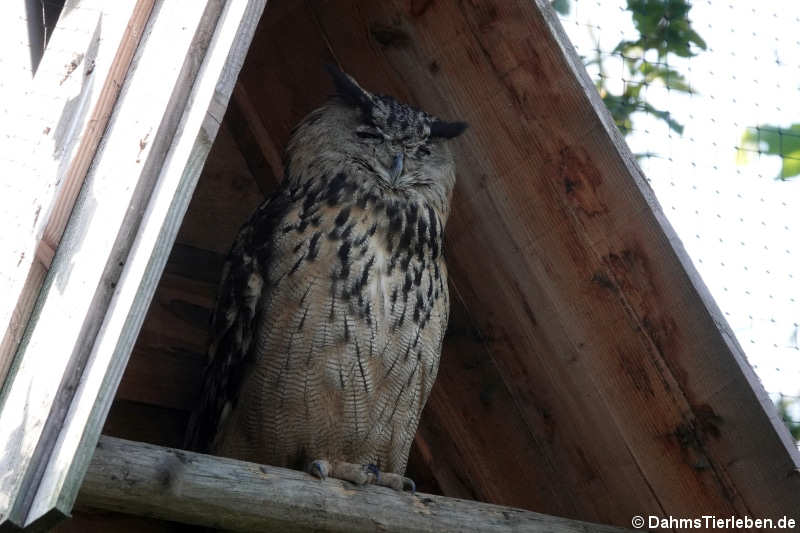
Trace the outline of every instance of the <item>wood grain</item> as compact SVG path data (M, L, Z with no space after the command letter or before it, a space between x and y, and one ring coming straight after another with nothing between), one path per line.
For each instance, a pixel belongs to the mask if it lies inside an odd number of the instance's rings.
M23 164L9 172L25 187L4 195L4 215L17 216L20 209L31 209L20 219L33 222L21 231L5 232L19 240L3 241L3 261L17 261L12 269L3 269L2 330L3 339L0 345L0 381L4 380L14 353L53 258L53 252L63 232L63 226L107 122L153 4L152 0L118 2L113 6L102 6L97 2L76 0L68 2L29 91L18 102L22 119L17 121L19 132L12 147L19 153L3 155ZM23 377L15 388L17 376L37 371L37 366L22 361L20 356L5 388L0 426L13 433L0 436L6 450L0 470L6 471L0 492L0 523L24 521L31 491L26 489L42 472L27 470L30 457L38 448L37 439L50 408L49 396L58 385L59 374L49 372L51 366L59 369L60 360L38 369L40 390ZM25 137L31 127L42 128L33 136ZM21 389L26 398L21 402L15 392ZM22 161L27 153L34 155L26 164ZM52 361L54 354L48 353L47 361ZM12 309L10 316L5 314L6 309ZM39 398L37 390L45 393Z
M233 531L337 531L438 532L465 531L499 532L516 531L543 532L622 532L619 528L568 520L510 508L424 494L401 493L377 486L358 486L337 480L319 481L302 472L193 453L107 437L102 437L99 443L80 494L78 505L154 517Z
M217 129L265 1L209 2L172 2L159 4L125 85L125 89L65 233L64 244L55 256L39 312L34 314L30 339L21 355L0 416L0 436L6 447L2 464L21 475L3 477L9 494L20 493L6 518L16 524L44 528L69 512L139 328Z
M43 142L34 153L36 175L29 178L36 183L49 182L50 194L44 193L34 200L34 233L29 244L36 250L27 261L22 256L11 276L25 280L20 286L13 282L3 301L14 306L8 322L0 322L3 332L0 344L0 384L4 380L55 251L62 238L64 229L110 116L131 61L153 6L154 0L121 1L113 7L101 6L99 2L73 0L65 5L65 15L59 23L41 69L34 82L36 87L25 103L29 106L51 106L60 102L64 106L60 115L48 117L49 123L40 126L46 138L53 131L53 143ZM76 79L79 87L77 96L68 90L74 84L70 78ZM64 65L71 67L76 73L64 72ZM120 20L127 25L122 29L115 24ZM55 158L46 152L47 148L54 149ZM58 76L54 76L53 68L59 68Z
M71 507L91 456L91 447L97 439L181 222L215 136L266 0L242 0L227 2L213 0L204 5L189 1L184 5L164 4L155 23L164 30L171 46L175 45L174 33L186 27L193 33L180 65L180 71L163 115L163 120L152 138L152 147L143 168L154 171L152 182L145 173L136 188L151 192L133 200L127 208L135 217L127 229L126 260L97 334L92 352L84 368L81 383L77 386L69 413L54 452L59 461L51 460L41 484L53 483L62 489L58 501L66 510ZM137 97L146 96L154 78L143 73L141 80L150 84L137 88L132 80L128 97L135 106ZM32 513L52 505L48 490L40 490L41 498L34 502ZM188 5L202 11L196 27L186 23ZM163 55L156 60L141 61L139 65L157 65L165 59ZM163 46L156 40L148 50L158 54Z

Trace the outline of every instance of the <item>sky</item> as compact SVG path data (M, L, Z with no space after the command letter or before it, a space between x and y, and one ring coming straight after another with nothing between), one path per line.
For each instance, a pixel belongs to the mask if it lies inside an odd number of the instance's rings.
M800 119L800 0L762 0L758 2L697 0L690 11L692 25L709 47L690 60L669 56L669 65L684 74L696 93L691 95L668 90L658 83L646 89L645 99L659 109L668 109L685 128L682 136L670 130L664 122L640 113L634 116L634 130L626 139L634 153L655 152L658 156L641 160L641 165L660 203L766 389L774 399L780 394L800 398L800 223L800 179L777 181L782 161L776 156L749 152L746 163L736 156L746 128L764 124L788 127ZM638 38L624 0L572 0L570 14L560 20L579 54L592 57L598 41L601 49L610 52L620 40ZM610 92L621 93L625 76L621 58L612 56L603 61ZM800 401L791 416L800 420ZM589 74L596 80L598 69L589 67Z

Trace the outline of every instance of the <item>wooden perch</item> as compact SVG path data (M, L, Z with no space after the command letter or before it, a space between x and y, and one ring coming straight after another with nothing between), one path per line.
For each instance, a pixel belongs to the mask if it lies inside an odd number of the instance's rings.
M380 531L413 532L471 531L494 532L507 531L554 532L619 532L623 529L554 517L513 508L426 494L398 493L386 488L373 486L357 486L337 480L319 481L302 472L178 450L103 436L100 440L78 496L77 506L123 512L236 531Z

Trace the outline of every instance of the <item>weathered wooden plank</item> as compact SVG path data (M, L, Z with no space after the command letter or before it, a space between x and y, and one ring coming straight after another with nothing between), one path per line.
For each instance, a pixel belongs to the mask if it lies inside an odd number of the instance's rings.
M152 144L149 153L129 159L127 168L135 174L141 172L127 206L128 215L122 221L107 264L99 281L106 305L92 305L86 318L97 326L69 406L27 520L46 522L52 514L69 512L97 439L197 180L218 128L258 20L266 0L211 0L204 5L194 2L166 2L161 5L132 77L126 85L127 92L120 106L133 112L145 105L152 105L152 112L163 112L161 119L137 144L140 151L145 150L144 143ZM172 72L175 66L180 66L173 84L167 83L161 88L154 87L153 80ZM132 131L110 132L105 151L114 141L125 141ZM186 42L176 41L175 33L183 29L191 31ZM177 47L178 56L168 60L164 48ZM152 100L166 93L165 107L154 106ZM119 118L115 126L125 123Z
M123 270L128 249L144 243L170 248L182 213L217 126L263 3L215 2L169 2L159 6L155 20L126 85L126 97L119 106L76 213L54 263L54 272L62 278L45 286L47 292L7 394L0 418L0 439L8 444L2 463L13 475L3 477L3 495L21 494L4 518L19 525L69 511L91 451L80 453L87 440L92 449L130 348L123 345L112 366L105 335L126 308L124 298L139 295L136 275L154 285L163 263L148 261L149 255L140 255ZM117 339L134 337L139 324L124 313ZM142 314L152 293L143 290L135 310ZM181 141L172 138L180 125L184 134ZM148 211L144 208L159 177ZM171 202L178 189L180 201ZM215 32L221 15L224 24ZM213 39L212 54L205 56ZM242 17L251 16L240 28ZM70 357L52 357L65 352Z
M33 23L24 2L14 2L4 7L4 15L0 21L0 44L2 50L16 50L15 54L4 54L0 59L0 71L3 75L0 81L0 94L3 98L0 108L0 112L4 115L12 110L8 104L12 103L6 99L23 92L29 85L35 71L34 60L37 52L33 49L40 47L42 43L37 43L37 37L30 34L28 27Z
M102 436L79 494L78 505L160 518L235 531L347 531L438 532L461 531L503 532L511 531L550 532L619 532L624 530L609 526L573 521L507 507L423 494L399 493L383 487L354 485L337 480L319 481L302 472L209 456Z
M4 227L0 268L3 298L0 312L3 338L0 348L0 382L4 378L52 256L52 246L40 246L42 235L49 229L50 244L60 239L59 223L64 221L63 211L74 198L113 105L153 2L131 0L103 6L99 2L75 0L68 2L32 85L14 101L17 108L14 119L3 125L18 128L12 136L13 142L3 145L4 189L2 214ZM41 417L47 417L47 393L41 404L32 400L24 412L14 400L13 386L8 383L4 390L3 413L0 417L0 439L14 451L4 456L0 469L8 472L0 483L0 523L21 518L13 510L19 501L25 507L18 491L28 483L27 459L19 459L31 454L41 428ZM45 364L31 368L37 375L36 383L23 392L33 398L40 389L36 386L60 378L51 365L53 354L49 353ZM33 432L24 446L26 430ZM62 216L53 212L59 205Z
M63 234L64 228L108 120L153 4L155 0L127 0L110 5L94 0L70 0L64 7L64 13L33 82L10 99L13 110L3 122L5 127L16 129L5 133L9 140L0 159L9 166L3 174L14 179L4 186L2 227L17 227L18 231L8 231L0 243L0 273L0 293L8 296L0 302L0 383L3 382L54 253Z
M581 372L590 377L615 415L613 420L666 514L696 515L712 509L776 517L800 507L800 479L794 474L799 458L770 402L664 215L559 24L546 2L536 1L536 10L526 19L527 5L494 4L497 9L465 11L471 29L496 71L501 67L506 102L527 118L560 125L543 134L530 125L545 157L528 162L529 176L543 179L545 186L536 190L536 200L560 219L555 227L567 230L539 233L530 214L529 229L516 233L516 243L530 246L530 272L542 281L567 335L572 339ZM536 31L529 36L499 41L486 30L503 25L513 35L513 23L520 20ZM508 184L506 220L530 210L514 184ZM536 88L548 98L536 98ZM476 291L487 292L473 282ZM596 294L607 290L606 299Z
M131 401L120 398L126 374L121 384L118 396L110 408L102 433L107 436L170 447L181 447L184 441L184 436L190 413L185 411ZM70 519L62 522L53 530L57 533L104 533L111 531L118 533L130 531L131 533L164 531L169 533L188 532L196 532L199 528L191 525L96 509L80 508L73 508ZM130 355L133 364L136 353Z

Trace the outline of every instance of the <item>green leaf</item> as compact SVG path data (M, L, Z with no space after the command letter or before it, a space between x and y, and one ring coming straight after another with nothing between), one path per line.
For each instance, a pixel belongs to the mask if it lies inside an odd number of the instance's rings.
M664 57L670 52L682 57L690 57L696 54L692 49L692 43L702 49L706 49L706 43L692 28L688 15L691 5L687 0L628 0L628 9L632 14L634 25L640 34L640 38L636 43L640 45L646 50L655 49L660 57Z
M783 158L780 179L784 180L790 178L800 175L800 152L795 152L789 157Z
M778 179L786 179L800 175L800 122L785 128L772 125L762 125L746 130L743 136L740 152L755 151L760 153L778 156L782 158L782 167ZM741 162L748 159L743 154L737 154L737 160Z
M705 41L697 32L693 30L689 30L689 37L690 41L695 43L697 46L703 50L707 50L707 45Z
M790 153L800 151L800 123L794 124L787 128L771 125L760 125L752 129L748 129L744 136L744 141L762 152L775 155L784 156Z
M792 406L800 404L800 400L796 399L791 399L788 397L781 394L775 403L780 417L784 422L789 430L792 436L796 441L800 440L800 421L793 419L791 415Z
M673 69L671 69L660 64L655 64L648 62L642 62L639 66L638 70L643 75L646 82L650 83L656 80L662 81L667 88L684 92L693 92L682 74Z
M696 56L696 49L706 49L706 43L692 27L689 12L691 8L690 0L626 0L635 27L639 34L637 40L621 40L611 53L621 55L626 70L623 94L611 94L604 79L598 80L596 85L606 105L623 134L627 135L633 128L633 115L638 112L647 113L665 122L674 131L682 135L683 126L673 118L669 112L656 108L644 100L641 87L657 81L662 82L668 89L689 93L693 92L686 78L679 72L666 64L666 58L670 53L682 57ZM659 60L655 63L643 59L649 50L656 50ZM603 57L599 53L591 64L597 64L603 74Z
M659 110L648 103L644 103L642 111L648 113L661 119L665 121L672 130L679 134L682 134L684 127L678 122L671 117L671 113L667 111Z

